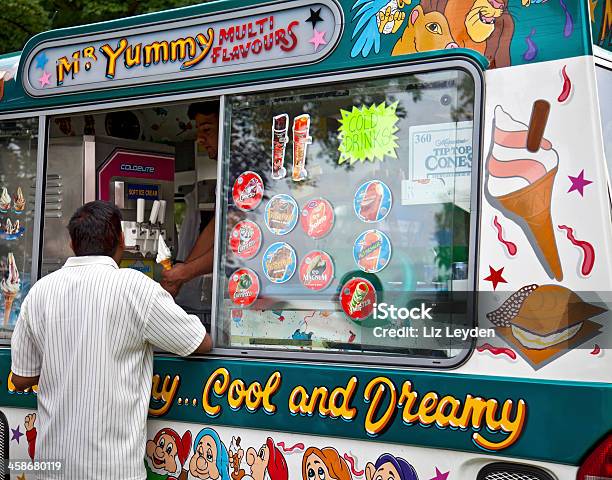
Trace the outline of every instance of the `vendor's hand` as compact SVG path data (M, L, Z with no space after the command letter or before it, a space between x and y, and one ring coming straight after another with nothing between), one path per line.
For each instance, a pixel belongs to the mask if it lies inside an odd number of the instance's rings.
M160 283L163 288L170 293L173 297L177 296L183 284L189 280L187 269L185 264L179 263L169 270L164 270L162 273L162 280Z

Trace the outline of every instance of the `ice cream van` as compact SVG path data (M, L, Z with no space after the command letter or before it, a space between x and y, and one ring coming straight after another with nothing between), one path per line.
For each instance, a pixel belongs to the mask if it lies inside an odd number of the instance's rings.
M3 297L0 360L0 437L6 478L35 478L42 469L61 471L62 459L37 459L37 387L18 393L10 378L10 339L23 300L34 281L60 268L71 254L65 225L77 206L97 198L121 208L127 249L121 265L167 283L181 306L200 317L214 337L215 349L206 357L184 359L156 352L144 463L148 479L315 480L612 479L612 207L612 1L583 0L221 0L181 9L43 33L29 40L21 53L0 56L0 289ZM195 256L199 241L208 238L209 248Z

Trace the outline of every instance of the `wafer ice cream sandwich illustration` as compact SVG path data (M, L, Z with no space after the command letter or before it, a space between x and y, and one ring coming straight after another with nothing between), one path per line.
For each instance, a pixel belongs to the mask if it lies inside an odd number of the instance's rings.
M583 301L581 297L570 289L557 285L545 285L539 286L534 284L525 286L513 294L497 309L487 314L487 318L497 327L510 327L512 334L520 344L529 349L540 350L548 348L570 340L576 336L583 326L585 321L606 311L606 309Z
M527 237L539 260L549 277L562 281L563 275L554 233L551 215L551 202L553 185L558 169L559 157L551 142L543 137L550 107L547 101L539 100L534 103L529 126L516 120L499 105L495 109L491 149L487 159L486 176L486 195L492 205L502 211L504 215L519 225Z
M0 282L0 289L4 297L4 327L8 326L13 303L15 298L21 289L21 283L15 259L13 253L9 253L7 257L8 265L8 278L2 279Z
M158 242L158 251L156 259L156 262L162 266L164 270L170 270L172 267L171 256L171 252L169 248L165 242L162 236L160 234Z

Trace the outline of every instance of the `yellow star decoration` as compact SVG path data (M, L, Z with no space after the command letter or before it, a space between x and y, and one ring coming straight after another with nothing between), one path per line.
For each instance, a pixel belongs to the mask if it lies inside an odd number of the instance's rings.
M598 1L599 0L589 0L590 15L591 21L593 24L595 21L595 8L597 7Z
M17 480L26 480L26 478L25 474L21 474L21 475L17 477Z

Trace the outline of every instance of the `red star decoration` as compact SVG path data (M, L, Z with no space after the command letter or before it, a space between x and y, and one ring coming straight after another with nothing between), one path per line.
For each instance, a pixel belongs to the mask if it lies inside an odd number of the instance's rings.
M502 274L504 269L504 267L500 268L499 270L495 270L493 267L489 266L490 273L489 276L485 277L484 280L492 282L493 286L493 289L496 290L497 285L500 283L507 283L507 281L503 278Z

